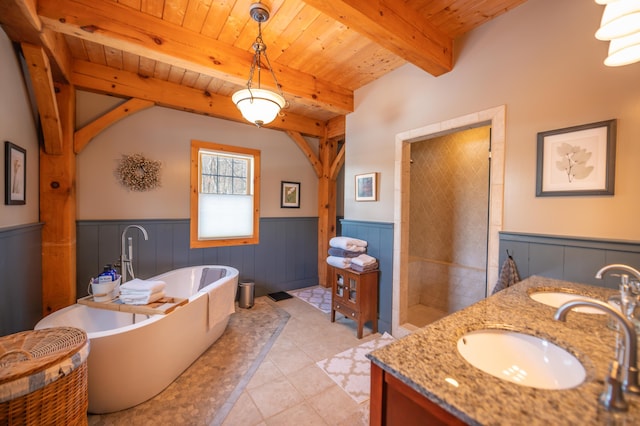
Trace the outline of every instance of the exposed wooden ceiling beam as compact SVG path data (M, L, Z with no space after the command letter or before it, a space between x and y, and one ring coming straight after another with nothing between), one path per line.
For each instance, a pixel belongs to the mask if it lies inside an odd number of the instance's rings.
M245 120L233 103L231 98L148 77L144 77L137 74L83 61L75 61L73 65L72 82L76 88L81 88L96 92L125 97L133 97L150 101L162 106L226 119L252 125ZM282 116L264 127L282 130L291 130L310 136L319 137L325 134L325 124L302 116L288 113Z
M131 9L113 1L95 0L38 0L38 14L46 27L55 31L74 36L155 60L242 85L246 84L252 57L250 52L226 44L155 17ZM341 114L346 114L353 111L353 92L329 82L319 80L313 76L289 68L281 64L273 63L274 70L285 94L296 98L296 102L325 109ZM274 85L269 81L263 81L265 86Z
M44 151L48 154L61 154L63 145L63 135L55 92L55 89L49 60L42 47L23 43L22 49L28 68L30 77L34 90L37 105L44 137Z
M35 0L1 0L0 5L0 23L10 39L16 42L29 44L35 46L43 46L51 61L51 71L55 81L67 83L69 79L71 56L63 36L44 28L36 12Z
M346 116L339 116L329 120L327 123L327 135L326 135L328 139L335 139L344 138L346 131Z
M424 20L419 18L415 10L407 6L406 2L394 0L304 0L304 2L366 36L376 43L435 76L440 75L453 70L453 40L436 28Z

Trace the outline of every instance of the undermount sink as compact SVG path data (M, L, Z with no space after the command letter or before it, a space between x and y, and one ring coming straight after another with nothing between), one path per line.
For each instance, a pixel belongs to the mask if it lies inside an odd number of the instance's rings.
M585 369L576 357L558 346L546 340L530 335L502 329L484 329L467 333L460 338L457 343L457 348L462 357L475 367L498 378L521 385L535 388L553 390L572 388L581 384L586 376Z
M559 291L537 291L528 295L535 301L557 308L571 300L588 300L593 301L597 299L586 296ZM594 314L599 314L601 315L606 314L604 311L589 307L579 307L572 310L576 312Z

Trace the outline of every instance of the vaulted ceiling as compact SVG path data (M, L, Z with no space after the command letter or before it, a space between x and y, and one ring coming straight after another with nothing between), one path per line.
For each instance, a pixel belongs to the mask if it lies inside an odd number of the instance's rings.
M42 47L50 66L53 81L72 85L77 88L128 98L137 98L170 107L238 121L244 121L231 100L231 95L246 85L259 25L249 17L249 7L257 0L0 0L0 24L11 39L17 43ZM263 0L271 11L270 19L261 26L270 61L290 107L270 127L318 136L327 124L354 111L353 92L409 61L434 76L442 75L454 68L453 42L457 37L522 4L525 0ZM263 75L262 84L273 88L272 78Z

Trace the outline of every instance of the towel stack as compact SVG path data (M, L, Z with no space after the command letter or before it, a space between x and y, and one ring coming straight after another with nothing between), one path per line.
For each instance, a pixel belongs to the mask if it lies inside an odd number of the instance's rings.
M145 305L157 301L165 296L164 289L167 284L162 281L153 281L149 280L133 279L120 286L120 299L124 304L139 305Z
M368 243L364 240L348 237L341 236L332 238L329 243L330 247L328 251L329 255L326 260L328 264L340 268L350 268L360 272L376 269L378 264L376 259L366 254Z
M363 272L378 269L378 264L377 259L373 257L366 254L362 254L357 257L352 259L351 263L350 268L358 272Z

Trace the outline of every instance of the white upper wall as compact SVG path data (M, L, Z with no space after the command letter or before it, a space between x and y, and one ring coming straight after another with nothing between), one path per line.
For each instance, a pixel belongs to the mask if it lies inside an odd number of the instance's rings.
M192 139L261 150L261 217L317 217L317 178L307 158L292 140L283 132L253 126L159 107L152 107L119 121L96 136L77 157L77 216L79 220L144 219L189 219L190 145ZM145 192L130 191L120 185L113 173L123 155L139 153L152 160L161 161L161 187ZM82 126L122 102L115 98L78 91L77 100L77 124ZM280 193L281 181L301 182L301 205L300 209L280 208ZM311 146L317 149L317 140L309 140Z
M399 133L506 104L506 151L503 231L631 240L640 240L638 176L638 161L640 154L640 63L614 68L604 67L608 44L593 38L604 8L589 0L531 0L473 31L456 43L456 58L454 70L437 78L408 64L355 92L356 111L347 116L347 146L345 168L345 219L393 222L395 136ZM615 195L600 197L536 197L536 137L539 132L612 119L618 118ZM354 202L354 174L380 171L380 202Z
M2 145L0 149L0 166L3 170L0 174L0 228L39 222L39 145L28 93L19 63L12 46L11 42L2 29L0 29L0 141ZM26 205L4 205L5 189L5 141L9 141L27 151L26 178Z

